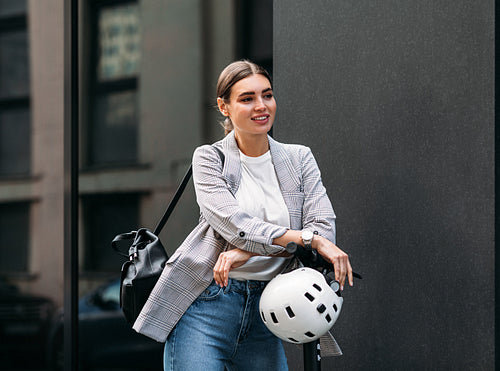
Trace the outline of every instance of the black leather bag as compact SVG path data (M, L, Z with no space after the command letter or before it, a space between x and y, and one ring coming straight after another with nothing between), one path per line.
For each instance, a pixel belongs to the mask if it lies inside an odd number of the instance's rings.
M118 235L113 239L112 244L121 255L130 256L129 260L122 265L121 273L120 296L120 306L128 322L133 323L139 314L154 286L159 278L167 260L168 256L158 237L147 229L143 228L136 231ZM129 255L121 253L116 246L118 242L125 240L134 240L129 250Z
M186 186L192 174L192 168L190 167L171 201L168 206L162 218L153 232L145 228L130 232L118 235L114 238L111 244L113 249L119 254L129 259L121 267L120 301L120 306L127 321L133 325L158 280L168 259L168 256L158 236L173 210ZM127 254L120 250L119 245L121 241L131 240L132 243Z

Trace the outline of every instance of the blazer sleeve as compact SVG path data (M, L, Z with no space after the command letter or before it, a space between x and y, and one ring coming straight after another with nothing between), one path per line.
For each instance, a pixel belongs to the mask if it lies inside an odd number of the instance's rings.
M225 240L235 247L262 255L269 255L282 252L284 248L272 244L273 239L282 235L286 232L287 228L266 222L259 218L251 216L247 213L241 210L222 173L223 167L222 161L216 151L208 145L196 148L193 157L193 178L197 201L202 215L214 230L220 234Z
M302 228L317 232L322 236L335 243L336 233L335 221L336 217L330 200L323 185L319 168L310 148L304 147L305 151L301 161L302 167L302 186L304 194L304 202L302 212Z

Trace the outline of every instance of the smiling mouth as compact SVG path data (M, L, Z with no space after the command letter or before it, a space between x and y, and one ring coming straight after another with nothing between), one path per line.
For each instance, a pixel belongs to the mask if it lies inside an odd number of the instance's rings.
M263 116L253 117L252 120L257 121L263 121L267 120L270 116L271 115L265 115Z

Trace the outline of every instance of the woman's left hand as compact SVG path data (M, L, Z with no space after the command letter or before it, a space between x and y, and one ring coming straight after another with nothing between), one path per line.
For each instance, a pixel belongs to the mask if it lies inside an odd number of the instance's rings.
M218 259L213 269L214 273L214 279L217 284L222 287L227 286L229 273L231 269L239 267L246 263L250 257L254 256L256 254L237 248L230 250L226 251L220 254Z
M313 240L313 248L315 248L321 256L334 265L335 274L335 278L340 284L341 291L343 289L344 285L347 275L347 279L350 286L353 286L353 273L351 265L349 260L349 256L343 251L338 247L330 241L320 236L315 236Z

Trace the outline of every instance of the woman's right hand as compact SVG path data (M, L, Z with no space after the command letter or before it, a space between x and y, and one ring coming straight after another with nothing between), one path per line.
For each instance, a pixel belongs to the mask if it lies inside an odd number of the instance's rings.
M248 259L256 254L237 248L221 253L213 269L214 273L214 279L217 284L222 287L227 286L229 273L231 269L236 268L241 266L248 261Z

